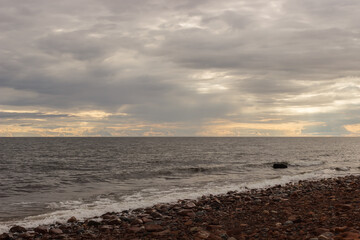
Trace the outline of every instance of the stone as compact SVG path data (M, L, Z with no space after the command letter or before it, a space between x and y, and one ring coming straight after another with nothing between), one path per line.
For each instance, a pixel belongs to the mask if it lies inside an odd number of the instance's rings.
M103 219L111 219L115 217L114 214L110 213L106 213L101 216Z
M196 216L200 217L205 215L205 212L203 211L198 211L197 213L196 211Z
M97 221L93 220L89 220L87 223L88 226L99 227L97 226L101 225L101 223Z
M163 227L157 224L146 224L145 226L145 230L151 232L162 231L163 229Z
M197 237L201 239L207 239L210 235L210 233L206 231L202 230L200 231L198 231L195 235L195 237Z
M193 221L191 220L189 220L184 223L185 226L189 226L193 224Z
M341 234L342 237L346 239L360 239L360 234L356 232L352 232L348 231L350 232L345 232Z
M189 212L188 211L187 216L191 218L195 218L196 216L197 215L193 212Z
M170 230L168 229L165 230L160 232L152 232L152 235L157 236L164 236L170 234Z
M143 224L143 222L140 218L136 218L132 220L131 223L133 225L138 225Z
M197 215L190 209L183 209L179 211L178 214L182 216L188 216L193 218Z
M332 240L334 236L334 234L330 232L325 232L323 233L319 236L318 237L319 240Z
M101 227L100 225L100 229L99 227L100 231L101 231L105 232L111 229L112 229L112 227L108 225L102 225Z
M154 218L158 218L158 219L163 217L162 214L161 214L157 212L153 212L149 214Z
M154 221L146 217L143 217L142 219L143 223L146 223Z
M143 227L132 226L134 227L130 227L129 230L131 232L135 233L139 232L144 231L144 227L142 226Z
M218 198L214 197L214 201L218 204L221 204L221 202Z
M288 167L287 163L283 162L279 163L274 163L273 166L274 169L281 169L288 168Z
M13 239L8 235L10 234L4 233L0 235L0 240L8 240Z
M73 223L77 222L77 221L76 217L73 216L66 221L69 223Z
M63 233L63 231L61 229L57 228L53 228L51 229L50 229L49 233L51 234L58 235Z
M190 232L197 232L201 230L197 227L192 227L191 229L190 227Z
M210 229L214 230L218 229L222 229L224 227L221 225L208 225L207 228Z
M16 233L22 233L27 231L24 227L16 225L12 227L11 227L9 231L13 233L14 233L18 232Z
M289 220L284 223L285 226L292 225L293 223L294 222Z
M39 226L37 227L33 230L37 233L43 234L48 232L48 228L44 226Z
M316 216L317 215L313 212L311 211L307 213L308 217L312 217L312 218Z
M326 228L317 228L316 230L315 228L315 233L318 235L320 235L326 232L330 232L330 230Z
M185 207L186 208L190 209L196 207L196 205L192 202L190 202L186 204Z
M340 207L345 210L351 210L352 209L352 205L350 204L341 204Z
M297 220L298 218L298 216L294 215L292 215L288 217L289 222L290 221L294 221L293 222Z
M107 224L114 225L119 225L123 222L118 218L113 218L115 219L109 219L111 220L107 221Z
M334 232L338 233L343 232L345 232L346 231L348 227L346 226L342 226L344 227L336 227L334 228Z
M21 234L20 233L20 237L24 239L28 239L33 238L33 234L28 233L30 232L26 232Z

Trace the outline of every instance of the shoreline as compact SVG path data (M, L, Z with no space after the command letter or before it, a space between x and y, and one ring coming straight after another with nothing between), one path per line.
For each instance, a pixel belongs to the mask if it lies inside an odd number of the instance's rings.
M227 239L231 240L240 239L360 239L360 176L349 175L342 177L311 180L302 180L285 184L262 189L253 189L243 192L230 191L226 194L202 196L196 200L180 200L176 203L158 204L152 207L108 213L81 221L76 220L76 216L69 219L67 223L59 223L26 229L20 226L11 227L10 232L0 234L0 239L140 239Z
M101 199L94 204L93 202L85 203L78 199L73 200L69 200L68 204L73 205L72 201L76 202L77 206L63 209L59 209L42 213L30 215L19 219L4 221L0 222L0 234L8 232L11 226L18 225L30 229L40 225L50 225L56 222L65 223L70 217L75 216L79 221L83 221L94 216L100 216L108 212L120 212L124 210L130 211L134 209L151 207L157 204L170 204L175 203L180 199L188 199L195 200L202 196L215 195L222 195L230 191L244 192L250 189L263 189L272 187L276 185L284 185L288 183L295 182L302 180L313 180L346 176L340 173L336 175L327 173L322 170L317 172L309 172L297 175L283 175L278 178L266 179L259 181L239 183L237 184L234 183L222 185L214 185L212 186L208 185L202 188L197 188L193 191L181 192L165 192L163 195L158 193L150 198L138 198L138 193L134 193L133 195L129 195L121 201L113 201L108 198ZM58 205L63 204L62 202L55 202L54 204ZM359 175L359 173L354 173L351 175ZM87 205L93 205L89 208Z

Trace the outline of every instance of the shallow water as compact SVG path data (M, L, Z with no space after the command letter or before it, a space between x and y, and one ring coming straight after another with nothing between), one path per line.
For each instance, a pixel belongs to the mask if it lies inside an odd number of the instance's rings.
M246 187L261 187L303 179L338 176L350 174L359 174L360 138L177 138L0 138L0 232L7 230L8 226L15 223L30 226L57 221L63 221L73 215L80 217L90 217L110 211L117 211L151 205L155 203L175 201L180 198L194 198L206 194L224 193L230 190L240 190ZM272 169L272 162L284 161L289 163L289 169Z

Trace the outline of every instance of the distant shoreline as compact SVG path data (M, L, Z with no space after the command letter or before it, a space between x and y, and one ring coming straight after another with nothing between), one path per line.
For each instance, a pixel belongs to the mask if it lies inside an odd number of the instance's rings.
M289 183L283 186L278 185L265 189L255 189L244 192L236 192L232 191L222 195L215 195L204 196L196 200L181 200L173 204L158 204L152 207L130 211L116 212L109 213L83 221L77 221L75 216L71 218L64 224L59 223L51 225L38 227L34 229L25 229L19 226L11 228L11 232L0 235L0 239L17 239L21 238L36 239L171 239L226 239L230 240L239 239L304 239L317 238L340 239L351 236L360 236L360 176L351 176L314 180L304 180L294 183Z

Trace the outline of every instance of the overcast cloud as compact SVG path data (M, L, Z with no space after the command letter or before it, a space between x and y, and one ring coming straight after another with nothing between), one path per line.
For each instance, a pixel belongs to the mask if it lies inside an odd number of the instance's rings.
M217 1L213 0L151 0L79 0L75 1L21 0L0 0L0 136L176 136L313 136L360 135L360 17L358 13L360 2L356 0L242 0Z

